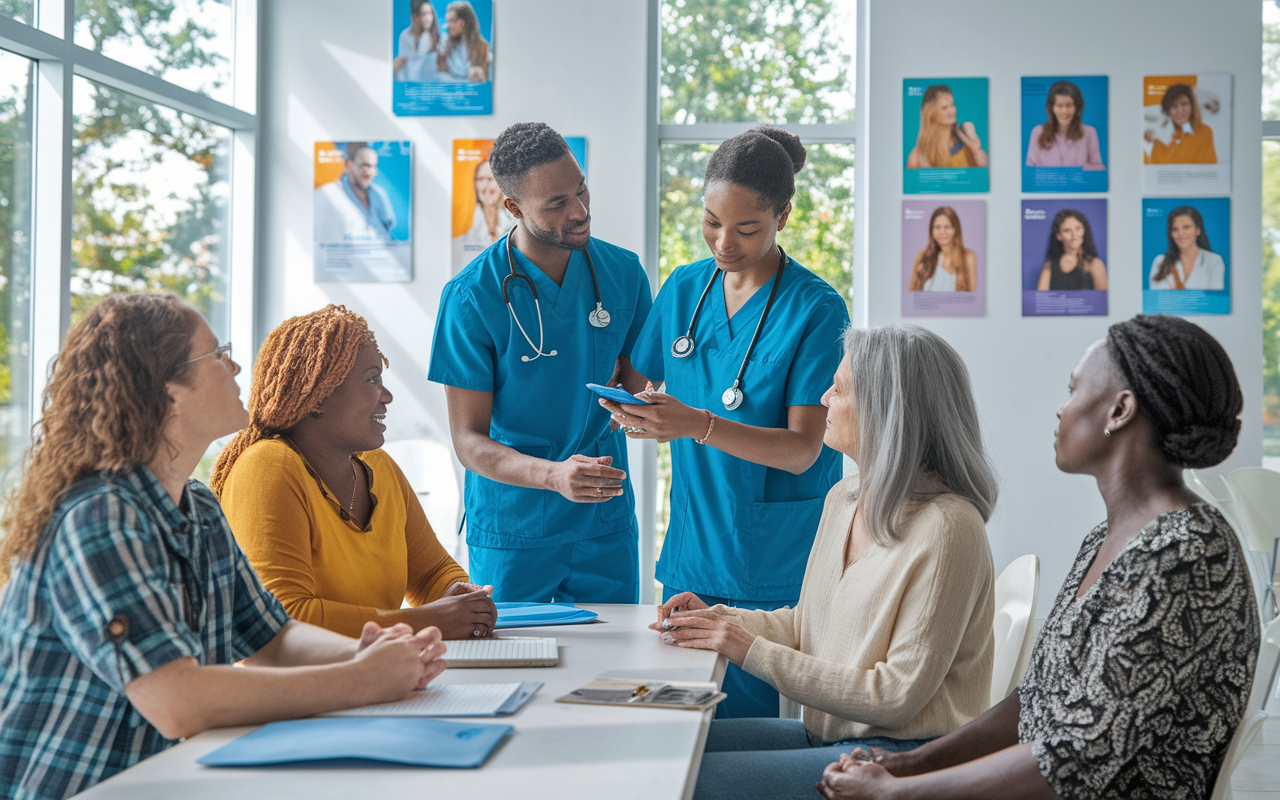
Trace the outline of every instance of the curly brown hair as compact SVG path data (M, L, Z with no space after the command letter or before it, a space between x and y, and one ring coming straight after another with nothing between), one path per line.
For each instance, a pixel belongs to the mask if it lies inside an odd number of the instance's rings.
M25 455L24 478L6 509L2 525L7 534L0 546L0 586L7 581L15 561L32 557L65 491L80 478L96 472L129 470L151 462L164 442L164 426L172 404L165 384L185 380L193 337L202 318L195 309L172 293L125 293L109 295L91 307L69 332L65 345L50 366L50 377L42 398L42 415L32 429L32 442Z
M258 354L253 371L248 406L250 425L236 435L219 456L211 476L210 487L219 497L234 464L241 454L258 441L283 435L319 406L345 379L353 366L361 345L377 343L364 318L340 305L330 305L321 310L286 320L269 334ZM382 355L383 365L389 364Z

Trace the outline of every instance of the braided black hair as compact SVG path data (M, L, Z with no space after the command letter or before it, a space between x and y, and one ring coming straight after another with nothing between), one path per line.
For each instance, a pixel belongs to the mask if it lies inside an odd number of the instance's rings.
M556 161L567 155L571 155L571 151L561 135L544 123L517 123L508 127L495 139L489 157L489 163L495 180L502 192L508 197L519 199L519 185L524 176L533 168Z
M1235 448L1241 427L1242 392L1231 361L1221 344L1201 327L1182 318L1165 315L1141 315L1109 327L1107 338L1108 352L1137 400L1138 409L1153 427L1159 449L1171 463L1184 468L1205 468L1221 463Z
M806 151L798 136L773 126L759 125L723 142L711 156L706 170L704 187L709 187L716 182L729 182L756 192L762 200L761 208L770 207L775 216L780 216L795 193L794 175L801 169L806 159Z

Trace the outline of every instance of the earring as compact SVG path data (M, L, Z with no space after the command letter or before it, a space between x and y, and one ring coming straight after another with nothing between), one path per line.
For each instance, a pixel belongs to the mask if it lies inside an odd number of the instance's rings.
M1112 435L1112 431L1108 428L1104 428L1104 436L1109 437Z
M320 418L322 415L322 411L318 410L314 410L309 412L310 416L314 418Z

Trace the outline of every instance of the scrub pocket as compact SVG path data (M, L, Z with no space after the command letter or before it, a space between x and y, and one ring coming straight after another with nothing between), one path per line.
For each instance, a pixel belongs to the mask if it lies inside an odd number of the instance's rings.
M659 558L663 574L670 576L679 566L683 533L688 506L689 493L686 485L681 483L672 488L670 495L671 505L667 528Z
M544 538L544 505L548 490L513 486L470 473L467 480L475 482L476 491L468 493L468 506L469 526L483 530L489 537L539 539ZM518 452L541 459L550 459L551 446L508 445Z
M825 499L821 497L809 500L778 502L757 502L752 504L751 527L749 533L748 582L756 588L769 588L797 587L802 583L806 564L815 538Z

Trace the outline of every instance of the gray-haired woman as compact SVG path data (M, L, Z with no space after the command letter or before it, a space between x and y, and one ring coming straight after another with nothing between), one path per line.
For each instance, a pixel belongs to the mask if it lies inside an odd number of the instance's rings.
M969 722L987 709L993 657L993 564L984 528L997 498L996 482L985 455L967 370L958 353L936 334L912 325L894 324L845 334L845 356L823 401L828 409L825 443L857 462L860 475L845 478L829 492L796 607L766 612L706 605L693 593L678 594L661 607L655 628L669 645L716 650L805 707L804 720L732 719L713 721L698 778L695 798L810 798L825 765L855 744L873 744L888 750L908 750Z

